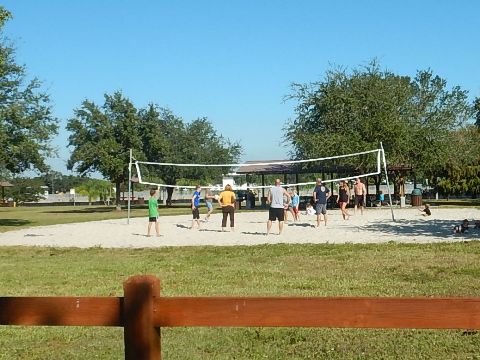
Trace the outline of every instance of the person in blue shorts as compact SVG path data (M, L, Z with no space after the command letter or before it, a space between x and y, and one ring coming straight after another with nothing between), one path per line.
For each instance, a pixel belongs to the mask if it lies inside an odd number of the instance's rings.
M326 186L322 184L322 181L319 177L316 181L316 185L313 192L313 196L317 218L317 222L316 227L319 227L322 214L324 218L325 227L327 224L327 202L331 195L330 190Z
M197 225L198 229L200 229L200 216L199 212L201 193L201 189L200 185L197 185L194 193L191 200L192 216L193 216L191 229L194 229L195 222Z

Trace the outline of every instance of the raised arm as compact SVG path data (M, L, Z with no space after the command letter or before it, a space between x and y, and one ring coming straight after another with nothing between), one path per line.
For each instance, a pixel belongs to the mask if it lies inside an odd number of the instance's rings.
M287 192L285 188L283 188L283 194L287 197L287 201L290 205L291 201L291 197L289 193Z

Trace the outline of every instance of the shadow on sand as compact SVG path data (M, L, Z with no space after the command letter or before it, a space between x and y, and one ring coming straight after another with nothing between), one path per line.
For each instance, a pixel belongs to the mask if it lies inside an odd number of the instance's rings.
M295 222L297 223L288 222L290 223L284 224L290 227L292 226L297 227L316 227L313 224L309 223L303 223L297 222L299 223Z
M426 218L418 218L420 219L407 220L401 219L394 222L390 221L380 221L374 224L362 226L363 229L375 232L394 235L413 236L441 237L445 238L455 236L459 236L472 239L480 239L480 231L477 229L470 229L468 234L453 234L453 229L455 225L460 225L459 220L441 220Z
M266 233L262 232L241 232L241 234L252 235L266 236Z

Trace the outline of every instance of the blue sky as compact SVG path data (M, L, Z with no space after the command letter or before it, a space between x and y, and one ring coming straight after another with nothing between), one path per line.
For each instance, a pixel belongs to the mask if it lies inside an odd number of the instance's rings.
M151 102L170 109L187 121L205 116L212 122L219 133L232 140L239 141L245 150L242 160L284 159L289 153L282 140L284 123L294 116L294 102L283 102L284 96L289 94L291 82L308 82L321 80L326 70L335 65L353 68L377 58L382 67L399 74L414 76L417 70L429 69L447 80L449 87L457 85L469 91L471 99L480 95L480 49L478 42L480 31L480 2L462 0L352 1L269 1L255 0L233 1L155 1L100 0L64 1L9 0L0 2L15 16L6 26L5 32L17 48L17 62L26 65L29 76L35 76L43 81L43 88L50 94L55 114L61 121L60 135L53 140L59 151L59 158L48 160L54 169L67 173L64 162L68 159L66 121L85 98L103 104L103 94L120 90L140 108Z

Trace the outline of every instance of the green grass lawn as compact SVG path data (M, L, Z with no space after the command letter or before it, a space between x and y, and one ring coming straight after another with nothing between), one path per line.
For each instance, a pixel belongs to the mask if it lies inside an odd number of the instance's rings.
M197 247L146 249L82 249L15 247L0 247L0 295L8 296L122 296L122 282L134 274L153 274L161 279L163 296L468 296L480 297L480 241L472 242L419 245L413 244L347 245L274 245L226 247ZM480 359L480 333L457 330L386 330L275 328L164 328L162 332L162 347L163 359ZM123 359L123 333L121 328L79 327L0 327L0 359Z

